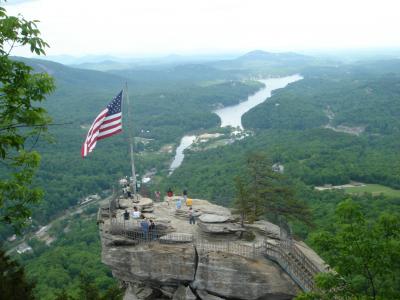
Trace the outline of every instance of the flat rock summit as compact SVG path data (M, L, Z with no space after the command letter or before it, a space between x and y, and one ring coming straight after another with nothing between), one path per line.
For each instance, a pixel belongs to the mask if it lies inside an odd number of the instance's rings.
M214 300L221 299L292 299L302 290L310 290L313 286L313 277L316 273L326 271L326 266L316 253L304 243L288 238L279 226L266 221L259 221L241 227L237 219L227 208L213 204L205 200L193 199L193 213L196 223L189 225L189 208L183 203L181 208L177 208L176 201L178 197L165 198L163 202L154 202L150 199L138 196L135 200L120 196L115 198L108 206L99 208L98 219L102 244L102 261L111 269L114 276L126 287L125 300L134 299ZM131 216L135 206L146 219L135 219ZM148 228L144 223L150 224L151 219L156 226ZM128 221L124 217L125 212L131 213Z

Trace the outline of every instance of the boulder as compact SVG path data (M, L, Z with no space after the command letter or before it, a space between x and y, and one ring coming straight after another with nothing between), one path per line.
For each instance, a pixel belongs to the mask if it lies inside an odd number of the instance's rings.
M168 286L162 286L159 290L161 291L163 295L168 297L171 298L172 298L176 290L176 287Z
M139 210L150 209L153 207L153 200L149 198L140 197L138 201L134 199L127 198L123 198L119 199L118 204L119 202L119 207L120 209L124 209L128 208L129 209L133 207L134 206L138 207Z
M139 199L139 203L137 203L141 206L153 205L153 200L151 198L141 197Z
M153 289L148 286L142 284L136 283L128 283L128 286L125 292L123 300L147 300L154 299L157 294L160 294L160 291Z
M186 287L182 285L180 285L174 294L172 299L175 300L196 300L197 298L194 294L189 286Z
M245 227L248 228L257 230L259 232L267 237L277 239L281 238L280 237L280 227L272 223L265 220L260 220L250 224L246 224Z
M231 212L228 208L221 206L213 204L205 200L195 199L193 199L193 209L198 210L202 212L202 214L211 214L222 215L231 216Z
M244 230L238 223L232 222L232 217L228 209L214 205L204 200L193 199L193 208L201 217L196 219L197 226L189 226L186 206L176 211L174 206L163 203L154 203L154 212L143 214L155 221L157 235L162 235L160 240L134 240L125 238L121 235L141 230L136 220L123 221L123 209L116 214L117 220L106 217L100 228L100 233L102 244L102 260L111 270L113 275L121 282L139 284L133 288L128 288L124 299L131 300L167 298L193 300L197 297L202 300L241 299L246 300L260 300L269 299L274 300L293 299L300 290L297 285L278 264L264 256L262 242L267 241L271 244L279 244L279 227L269 222L261 221L246 225L247 231L254 233L254 243L237 239L237 235ZM319 263L318 255L302 244L295 242L296 247L314 262ZM150 209L152 202L145 200L145 209ZM140 206L129 202L130 212L133 205ZM134 289L139 286L141 290Z
M172 244L179 243L189 243L193 241L193 236L192 234L182 233L170 233L168 234L163 236L159 238L160 243Z
M210 294L203 290L196 290L197 295L198 295L201 300L224 300L224 299Z
M230 217L226 215L207 214L202 214L199 218L200 221L204 223L222 223L226 222L230 220Z
M210 251L212 252L199 252L198 265L195 280L192 285L195 289L206 291L214 295L218 295L224 298L230 298L250 300L261 299L292 299L299 292L299 288L283 270L275 263L266 259L254 260L247 259L238 255Z
M123 300L138 300L137 296L136 295L133 290L132 286L130 285L128 285L127 289L125 291L124 295Z
M212 233L216 234L227 233L234 233L240 231L244 231L246 230L239 225L240 224L230 223L209 223L197 222L198 225L201 230L206 233Z
M154 294L154 290L152 288L148 287L144 286L146 287L138 288L138 289L136 293L137 298L141 300L145 300L152 299L152 295Z
M113 236L102 234L102 262L110 267L114 276L121 281L132 282L142 282L151 285L151 283L158 285L176 285L183 282L189 282L194 280L196 255L195 250L192 244L174 244L174 245L154 243L144 244L139 244L135 246L111 246L111 241Z

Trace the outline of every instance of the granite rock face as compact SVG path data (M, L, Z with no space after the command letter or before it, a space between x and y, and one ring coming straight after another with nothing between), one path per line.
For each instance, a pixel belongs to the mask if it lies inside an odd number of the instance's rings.
M239 224L231 223L210 223L198 222L198 225L203 232L206 233L220 234L221 233L233 233L244 230Z
M193 286L197 289L207 291L211 294L226 298L253 299L291 299L299 292L298 288L288 275L281 270L279 266L272 262L264 259L254 260L250 260L240 256L218 252L208 252L199 254L196 276Z
M141 230L135 220L121 221L122 210L116 213L117 218L112 220L106 219L101 223L100 234L102 242L102 261L111 269L114 276L127 287L125 299L137 299L144 300L159 299L192 300L198 299L205 300L239 299L250 300L285 300L293 299L300 291L299 287L282 269L279 265L256 251L256 245L263 245L263 241L272 231L278 239L278 227L271 223L252 224L251 229L256 237L250 243L240 239L233 232L245 230L239 224L234 222L229 210L212 204L204 200L193 199L193 205L200 215L195 225L189 224L188 220L176 214L177 208L169 202L154 203L154 213L146 215L152 219L161 231L164 227L168 229L158 240L148 239L144 241L129 239L127 235L119 234L118 230ZM137 203L121 201L123 209L130 205L144 204L144 207L150 207L148 199L142 199ZM301 250L305 253L313 251L304 245ZM119 226L117 231L111 230L115 224ZM187 212L188 208L184 207L182 211Z
M204 223L222 223L226 222L231 218L228 216L224 215L206 214L202 214L199 218L200 221Z
M152 284L156 286L167 285L176 285L182 282L190 282L194 280L196 265L196 254L193 245L189 244L178 245L173 245L153 243L133 246L107 246L104 242L108 237L103 234L102 257L102 261L111 268L113 275L123 282L142 282Z
M186 287L182 285L180 285L174 294L172 299L175 300L196 300L197 298L194 294L189 286Z

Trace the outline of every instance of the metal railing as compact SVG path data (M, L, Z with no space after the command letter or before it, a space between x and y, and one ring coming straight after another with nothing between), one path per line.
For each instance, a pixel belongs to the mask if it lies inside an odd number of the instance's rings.
M172 232L164 229L156 228L152 230L144 231L140 226L140 220L119 221L113 218L110 221L110 233L116 235L120 235L133 240L138 243L150 243L154 242L165 243L176 243L191 242L195 245L197 252L218 251L237 255L251 259L266 257L274 261L305 291L309 291L314 289L314 277L317 273L324 272L313 262L298 248L289 235L279 240L270 241L266 239L262 242L247 244L242 244L231 241L212 241L196 237L192 239L188 239L188 234Z
M198 252L213 251L218 251L237 255L245 257L251 259L255 259L261 257L263 257L264 253L264 246L263 242L253 243L250 245L241 244L228 241L224 242L225 241L215 242L211 242L207 240L199 239L195 239L194 243Z
M280 241L276 244L271 243L266 240L265 243L265 255L270 259L278 263L295 282L305 291L310 291L314 289L314 277L317 273L321 272L315 264L299 250L295 244L290 240L286 240Z

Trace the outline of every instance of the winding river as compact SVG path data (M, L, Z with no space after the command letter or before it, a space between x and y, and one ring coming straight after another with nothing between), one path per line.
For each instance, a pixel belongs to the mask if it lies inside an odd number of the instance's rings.
M261 82L265 84L265 86L254 94L249 96L246 100L236 105L229 106L213 111L215 113L221 118L221 127L231 126L231 127L243 129L242 123L241 121L242 115L254 107L263 102L272 95L272 91L285 87L289 84L304 78L300 75L296 74L290 76L275 78L271 78L259 80ZM191 135L189 136L184 136L181 140L180 144L176 150L175 156L170 166L170 175L177 168L180 166L184 158L184 150L189 147L196 140L196 136Z
M254 94L249 96L246 101L244 101L236 105L226 107L213 111L221 118L221 127L225 127L229 126L236 127L243 129L242 123L241 121L242 115L254 107L263 102L268 98L271 97L272 91L278 89L286 87L289 84L302 79L300 75L296 74L291 76L276 78L263 79L258 81L265 84L265 87L260 90Z
M184 157L184 150L187 148L195 141L196 137L197 136L190 135L192 136L185 136L182 138L180 143L176 150L176 153L174 159L171 164L169 169L170 171L169 175L171 175L175 169L179 167L183 161Z

